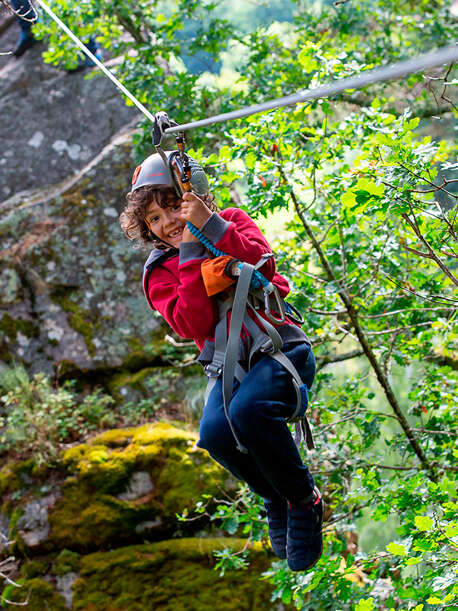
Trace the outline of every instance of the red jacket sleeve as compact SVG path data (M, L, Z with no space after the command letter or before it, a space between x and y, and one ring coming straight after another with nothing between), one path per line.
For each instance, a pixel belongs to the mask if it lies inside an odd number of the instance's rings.
M218 248L232 256L253 265L257 263L263 254L272 252L271 248L260 230L248 214L237 208L228 208L218 214L214 213L201 229L202 233ZM275 260L271 257L260 269L261 273L269 280L273 281L283 298L289 293L289 285L287 279L276 272Z
M180 245L180 258L176 257L167 261L152 272L148 284L148 294L154 307L180 337L201 340L211 336L217 321L215 304L207 295L201 274L201 264L203 259L207 258L201 245L196 243L188 243ZM202 254L197 256L197 250Z
M263 254L272 252L270 246L258 227L245 211L235 208L228 208L218 214L214 213L201 229L202 233L218 248L228 254L252 265L256 264ZM269 281L273 279L275 272L275 262L272 257L260 270Z

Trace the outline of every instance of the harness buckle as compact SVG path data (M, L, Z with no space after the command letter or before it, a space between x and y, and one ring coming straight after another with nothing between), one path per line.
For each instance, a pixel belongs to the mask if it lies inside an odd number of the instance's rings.
M269 353L274 352L274 346L272 340L269 338L260 346L259 351L263 353Z
M224 364L211 362L206 365L205 364L204 370L206 374L207 377L212 378L217 378L222 374L223 370L223 365Z

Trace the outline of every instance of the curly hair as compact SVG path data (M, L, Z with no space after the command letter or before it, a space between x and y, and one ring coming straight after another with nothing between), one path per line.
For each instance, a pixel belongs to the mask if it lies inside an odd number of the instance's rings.
M128 239L133 240L138 239L143 246L152 245L156 248L163 249L169 248L154 236L150 231L145 220L148 209L151 203L155 203L160 207L164 209L175 204L178 198L174 188L167 185L146 185L139 188L133 192L126 195L127 204L119 219L122 230ZM214 203L214 197L210 194L200 197L211 211L216 211L217 207Z

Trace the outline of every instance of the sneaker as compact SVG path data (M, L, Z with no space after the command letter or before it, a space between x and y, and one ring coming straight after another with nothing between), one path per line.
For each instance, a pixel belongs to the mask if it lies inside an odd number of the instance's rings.
M87 56L80 55L78 59L78 63L75 68L67 69L67 72L70 74L80 72L88 68L92 67L96 65L94 61ZM94 54L96 58L102 62L103 56L100 50L97 50Z
M85 66L88 67L92 67L96 65L94 61L92 60L87 56L85 56L84 61ZM94 56L100 61L102 61L103 57L102 52L98 49L94 51L93 52Z
M264 498L264 503L266 511L269 530L269 537L274 554L281 559L286 559L287 555L286 551L287 539L287 517L288 513L287 500L273 501Z
M14 56L18 57L22 56L25 52L37 42L33 35L26 35L21 33L19 40L16 47L13 52Z
M315 487L311 495L298 504L288 504L287 533L287 560L289 568L293 571L298 571L307 570L313 567L321 556L323 547L322 538L323 502L319 490Z

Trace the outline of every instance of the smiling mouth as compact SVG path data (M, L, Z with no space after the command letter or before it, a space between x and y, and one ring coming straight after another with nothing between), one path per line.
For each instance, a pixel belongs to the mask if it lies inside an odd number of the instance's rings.
M174 238L180 236L183 232L184 227L181 227L169 233L168 236L170 238Z

